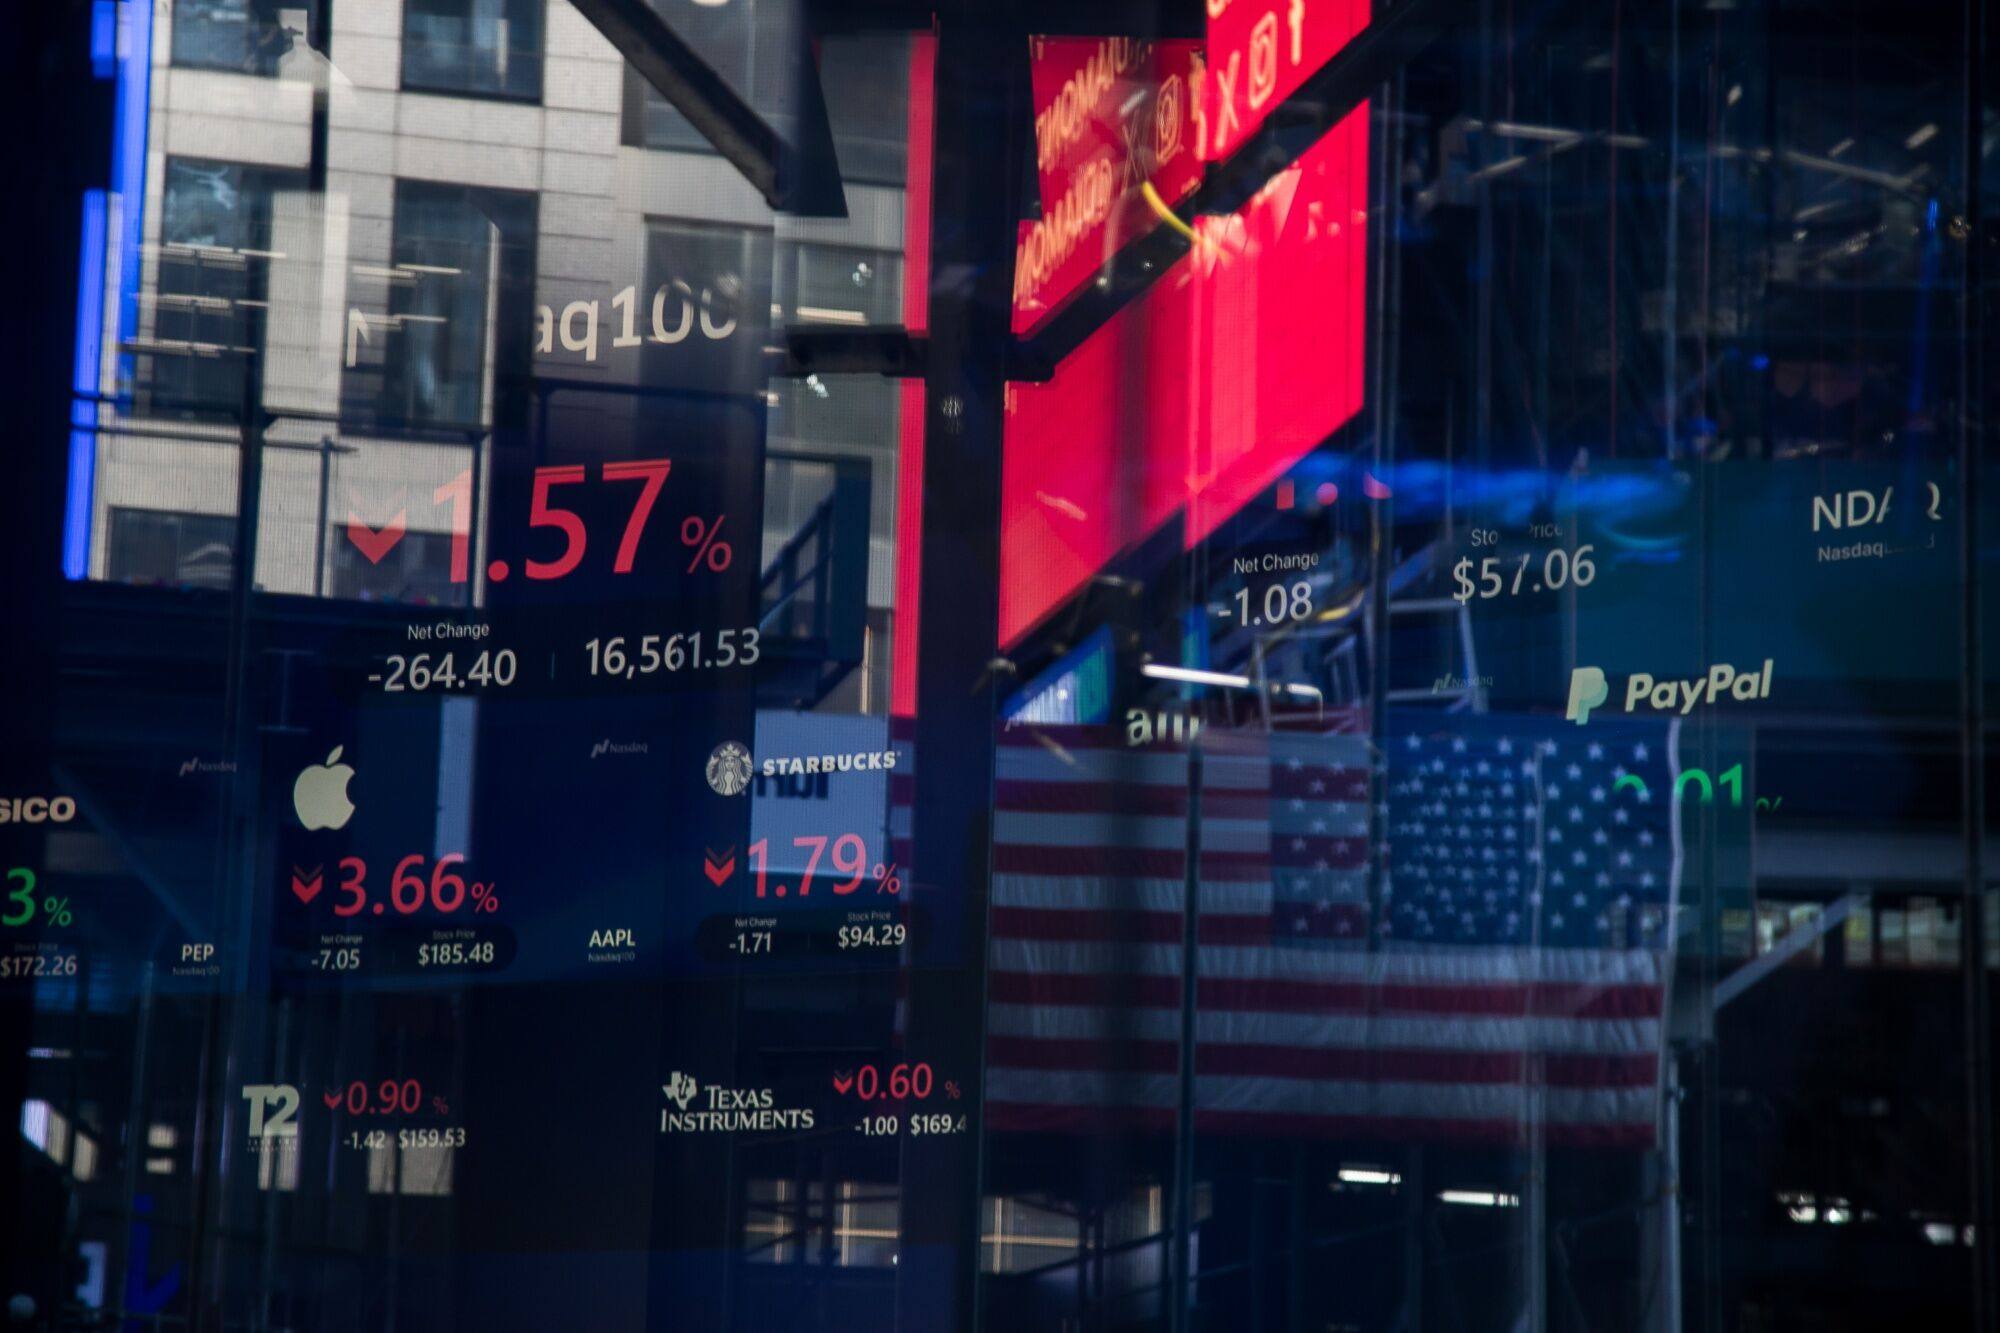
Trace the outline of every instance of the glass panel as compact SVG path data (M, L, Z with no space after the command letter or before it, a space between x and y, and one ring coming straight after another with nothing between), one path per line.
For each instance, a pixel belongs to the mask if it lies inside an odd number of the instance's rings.
M24 171L10 194L9 458L0 488L0 1108L20 1134L0 1163L6 1310L20 1328L210 1333L539 1330L1508 1333L1990 1329L2000 1308L1993 1011L2000 958L1992 478L2000 187L1992 0L1454 5L1445 0L1083 0L1064 6L721 0L138 0L14 7Z
M541 96L543 72L543 0L408 0L403 7L403 87L414 90L538 101Z
M262 76L278 75L294 51L304 43L311 5L280 0L181 0L173 7L172 56L176 65Z

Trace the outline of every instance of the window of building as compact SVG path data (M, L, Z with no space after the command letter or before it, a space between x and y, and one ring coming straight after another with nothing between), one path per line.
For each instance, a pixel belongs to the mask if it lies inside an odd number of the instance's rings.
M177 65L267 76L277 75L282 58L306 39L306 9L295 0L282 4L267 0L179 0L173 8L172 59Z
M225 589L230 585L234 560L235 522L234 516L181 513L115 506L110 510L108 533L108 570L111 581L139 584Z
M207 418L239 415L247 358L263 348L272 247L273 198L289 173L234 163L171 157L167 162L157 278L142 301L138 386L156 414Z
M369 563L349 541L335 541L331 546L328 595L342 600L389 601L430 605L463 605L467 586L450 581L451 533L408 532L379 563Z
M827 36L815 44L815 69L842 179L851 183L901 185L905 179L909 45L900 38L871 33L864 37ZM782 136L799 143L801 95L809 71L803 57L793 60L771 58L769 50L791 41L781 6L745 4L694 10L675 28ZM628 66L626 72L624 141L631 146L711 153L712 147L672 105Z
M544 0L407 0L404 8L402 85L409 90L539 101L542 87Z
M645 365L648 381L706 387L741 383L762 357L748 330L765 325L771 300L772 240L769 229L654 218L647 223L644 308L635 315L647 324Z
M787 246L781 257L779 299L787 319L802 323L867 324L894 324L901 319L902 257L898 252L802 242Z
M418 181L397 182L391 268L382 359L349 373L350 399L365 396L370 380L379 384L373 407L383 429L479 430L494 419L494 401L525 375L529 344L525 336L500 337L498 330L525 330L531 322L535 207L533 198L499 191Z
M896 323L900 318L902 290L902 256L854 247L800 242L787 245L781 252L778 299L787 323L855 326ZM884 445L884 423L894 419L895 382L882 376L815 376L774 381L773 434L808 449L833 445L872 448Z

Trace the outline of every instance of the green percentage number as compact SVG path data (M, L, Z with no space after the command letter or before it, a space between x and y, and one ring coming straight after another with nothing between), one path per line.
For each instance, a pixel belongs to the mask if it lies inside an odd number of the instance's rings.
M34 918L37 908L35 895L36 877L32 871L22 866L6 871L6 879L17 885L6 893L5 902L15 905L14 909L0 915L0 925L15 927L25 925ZM51 925L66 926L72 924L73 918L67 899L51 896L39 904Z

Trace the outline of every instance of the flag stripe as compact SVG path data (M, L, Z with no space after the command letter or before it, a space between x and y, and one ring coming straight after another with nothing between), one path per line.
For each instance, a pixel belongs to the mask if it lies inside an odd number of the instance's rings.
M1552 1123L1651 1117L1652 1088L1566 1088L1510 1083L1417 1083L1386 1079L1315 1079L1195 1074L1196 1110L1272 1114L1365 1115L1482 1120L1509 1119L1523 1121L1536 1112ZM998 1067L989 1072L986 1092L991 1101L1091 1106L1115 1101L1134 1106L1172 1108L1179 1103L1179 1081L1176 1073L1129 1074L1092 1070L1032 1070Z
M1199 805L1190 799L1187 749L1170 743L1128 746L1119 728L1006 728L998 744L988 982L988 1124L1005 1132L1169 1132L1179 1106L1188 814L1200 809L1193 1071L1197 1129L1204 1133L1518 1143L1537 1121L1553 1143L1649 1146L1656 1130L1669 952L1656 904L1670 891L1667 825L1612 798L1615 775L1663 769L1668 743L1636 733L1557 731L1558 719L1450 718L1431 712L1375 752L1366 735L1200 731ZM916 773L902 765L891 779L893 845L906 846Z
M1382 1048L1597 1054L1652 1050L1659 1042L1660 1022L1649 1019L1602 1019L1556 1016L1496 1016L1461 1018L1451 1023L1420 1013L1333 1014L1241 1009L1200 1009L1195 1016L1198 1044L1254 1042L1299 1049ZM989 1031L995 1035L1057 1040L1091 1039L1179 1041L1180 1010L1128 1005L1038 1007L996 1003L989 1009Z
M1606 987L1623 984L1658 986L1659 973L1653 956L1640 950L1609 953L1570 950L1512 951L1485 959L1465 950L1455 959L1437 959L1421 953L1366 953L1358 951L1202 946L1199 963L1201 977L1272 977L1324 982L1361 980L1373 985L1406 984L1540 983ZM1070 940L1036 941L1004 937L996 930L992 950L992 970L1105 975L1128 972L1181 975L1181 946L1141 945L1116 948Z
M1528 1140L1527 1122L1517 1118L1461 1119L1416 1116L1295 1114L1240 1111L1199 1110L1195 1119L1197 1134L1219 1137L1265 1137L1285 1139L1360 1139L1426 1143L1453 1142L1495 1146L1519 1146ZM1111 1104L1096 1106L993 1101L988 1107L985 1124L996 1133L1122 1136L1136 1134L1168 1135L1175 1131L1175 1110ZM1640 1150L1652 1146L1655 1131L1650 1122L1546 1123L1544 1139L1556 1147Z
M1513 986L1424 987L1256 978L1201 977L1196 998L1201 1008L1288 1013L1407 1013L1443 1016L1523 1016L1598 1019L1652 1019L1660 1016L1661 999L1658 987L1636 986L1592 988L1540 982ZM1113 1003L1178 1008L1181 999L1179 976L1067 975L1042 972L994 972L988 985L994 1003L1106 1006Z
M1519 1050L1462 1051L1332 1048L1309 1049L1244 1042L1201 1047L1198 1059L1198 1075L1337 1080L1377 1079L1411 1083L1521 1083L1529 1080L1531 1059ZM1173 1073L1178 1069L1179 1042L994 1037L987 1045L992 1064L1020 1069L1096 1070L1115 1072ZM1657 1059L1650 1054L1552 1054L1541 1057L1540 1077L1549 1087L1650 1087L1657 1075Z

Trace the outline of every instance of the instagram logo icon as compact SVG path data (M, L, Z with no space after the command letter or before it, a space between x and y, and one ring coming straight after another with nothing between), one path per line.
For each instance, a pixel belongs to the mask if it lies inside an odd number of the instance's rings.
M1254 25L1250 38L1248 99L1252 109L1261 108L1270 97L1275 86L1277 73L1277 14L1273 12L1267 14Z

